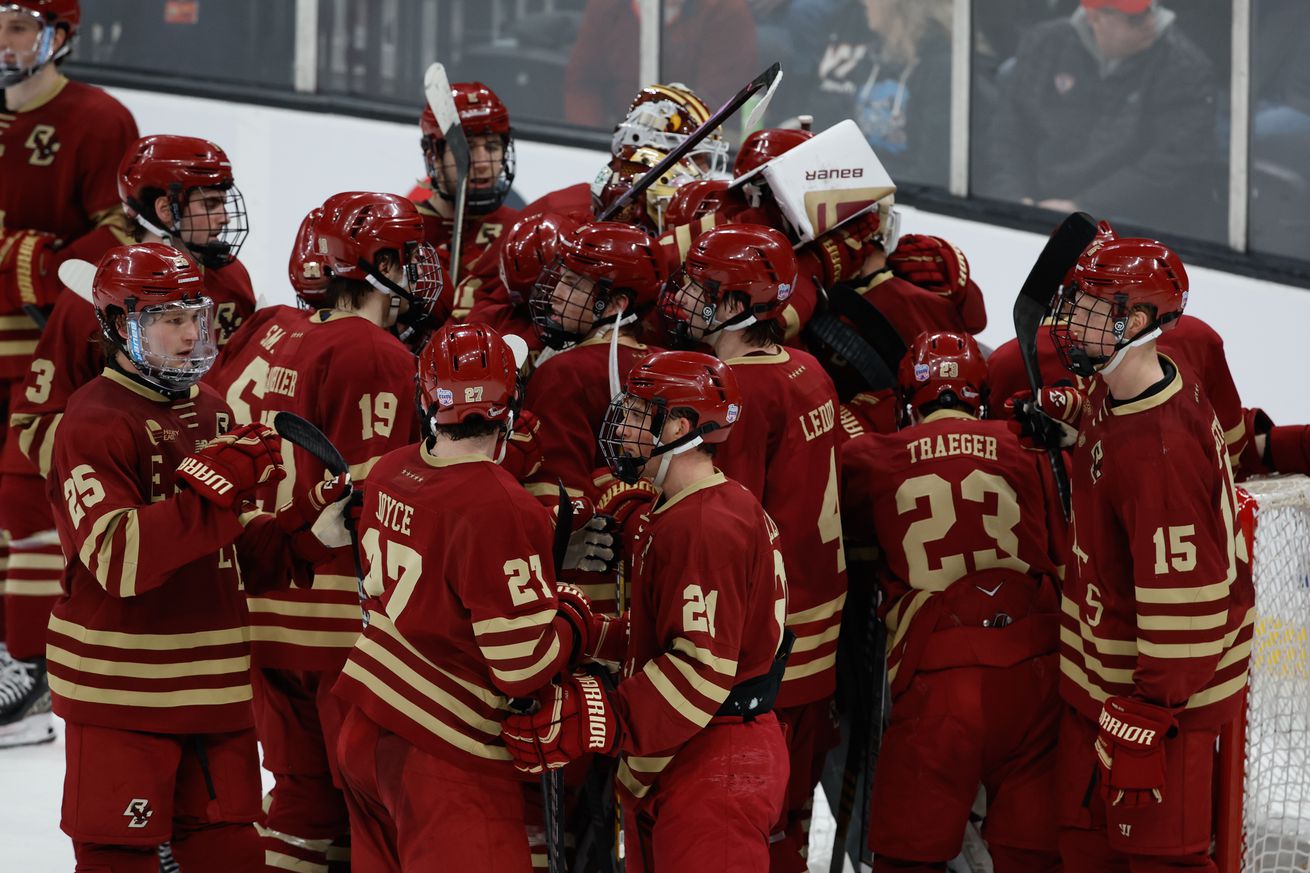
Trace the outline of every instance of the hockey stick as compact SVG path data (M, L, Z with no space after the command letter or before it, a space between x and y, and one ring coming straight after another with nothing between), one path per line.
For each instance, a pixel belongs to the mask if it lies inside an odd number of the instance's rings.
M317 426L298 415L282 410L274 416L273 423L274 429L283 439L303 449L320 462L334 477L349 472L349 467L341 453ZM364 576L356 527L348 508L345 509L345 523L349 536L364 626L368 626L368 613L364 605L367 596L364 586ZM360 492L357 488L349 499L353 500Z
M79 297L89 303L93 303L92 290L94 276L97 268L95 264L82 259L72 258L61 263L58 269L58 277L65 286Z
M1020 289L1013 308L1013 320L1024 366L1035 402L1042 386L1037 349L1037 334L1050 308L1051 302L1069 270L1096 236L1097 226L1091 216L1083 212L1076 212L1069 215L1052 233ZM1071 511L1070 485L1058 444L1050 439L1043 439L1064 515L1068 521Z
M452 156L456 170L454 212L450 253L450 280L453 294L458 285L468 178L471 160L467 138L463 130L445 69L442 63L432 63L426 71L424 78L425 96L443 134L443 138Z
M857 329L860 336L870 344L890 369L896 369L907 350L905 341L884 314L867 298L846 284L839 284L826 290L832 311L851 320Z
M763 112L782 76L780 64L776 62L748 83L733 97L653 167L636 180L631 187L605 209L597 220L602 221L609 220L649 187L713 132L719 128L753 96L762 90L768 89L766 95L751 112L750 121L757 119Z
M831 313L821 313L812 317L805 329L805 333L845 359L867 385L868 390L877 391L895 387L896 379L886 361L864 338L847 324Z

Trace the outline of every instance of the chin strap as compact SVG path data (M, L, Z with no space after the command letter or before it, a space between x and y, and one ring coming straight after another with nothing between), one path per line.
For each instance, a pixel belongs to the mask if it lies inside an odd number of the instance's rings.
M618 395L622 389L622 385L618 370L618 353L620 334L622 328L637 321L636 313L625 313L613 317L610 321L595 327L596 334L603 337L606 332L610 332L610 336L608 360L608 377L610 396L614 397Z
M657 442L654 449L658 454L660 464L652 481L656 488L662 488L671 461L673 457L695 448L703 443L703 435L697 432L695 435L689 434L682 438L686 442L676 441L666 446L662 446Z
M1146 329L1140 334L1129 342L1118 347L1114 354L1110 357L1105 365L1099 371L1101 375L1107 375L1113 372L1122 362L1128 350L1154 340L1158 338L1163 332L1159 324Z
M505 427L498 438L498 447L494 456L494 461L497 465L501 464L507 452L507 446L512 437L514 421L515 416L512 408L508 413Z

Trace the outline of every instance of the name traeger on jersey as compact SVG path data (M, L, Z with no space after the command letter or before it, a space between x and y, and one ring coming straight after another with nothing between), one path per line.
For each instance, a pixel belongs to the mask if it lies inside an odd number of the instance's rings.
M1062 695L1088 719L1096 721L1108 696L1132 696L1175 710L1182 727L1213 727L1235 715L1246 680L1254 616L1250 556L1236 523L1235 495L1225 433L1198 382L1162 355L1173 369L1173 378L1163 390L1129 403L1113 403L1102 379L1093 382L1072 462L1073 495L1072 564L1065 582L1061 636ZM1168 473L1158 467L1162 451L1173 469L1200 477L1205 487L1140 487Z

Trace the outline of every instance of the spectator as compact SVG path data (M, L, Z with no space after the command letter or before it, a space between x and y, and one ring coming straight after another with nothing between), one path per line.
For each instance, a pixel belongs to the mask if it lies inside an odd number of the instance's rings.
M686 82L714 108L728 99L758 73L755 24L746 0L664 0L662 65L666 78ZM625 0L589 0L571 53L565 77L565 121L576 124L609 129L622 118L639 86L638 53L640 23L636 5Z
M1007 75L990 142L990 168L978 179L978 192L1065 212L1078 209L1196 236L1217 232L1222 220L1218 209L1201 209L1195 182L1216 157L1215 81L1212 64L1175 26L1176 15L1151 0L1084 0L1071 17L1036 25L1022 40L1013 68Z

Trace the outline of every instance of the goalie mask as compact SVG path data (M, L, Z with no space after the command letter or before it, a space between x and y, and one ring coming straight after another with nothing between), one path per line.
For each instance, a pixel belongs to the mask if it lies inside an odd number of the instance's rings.
M459 120L470 148L470 162L466 196L466 210L472 214L487 214L499 208L509 194L515 176L516 164L514 141L507 108L492 90L480 82L451 83L451 90ZM432 190L452 204L456 197L453 160L446 162L446 138L430 107L425 107L420 117L421 145Z
M704 173L695 162L689 159L683 159L673 165L610 220L632 224L653 233L661 233L666 225L666 213L674 196L683 186L704 179ZM649 146L626 150L614 157L592 183L592 214L599 216L630 189L648 172L666 157L665 153Z
M18 0L18 2L0 2L0 22L11 36L9 47L0 52L0 87L6 88L30 78L48 63L59 61L69 53L80 19L80 4L75 0ZM58 32L62 30L64 34L62 45L56 46Z
M92 299L103 334L127 356L143 380L168 393L182 392L199 381L212 365L218 353L213 331L213 306L205 291L200 269L175 249L157 242L112 248L99 261L92 285Z
M616 127L612 137L611 152L613 156L639 148L650 147L665 153L672 151L709 120L712 114L708 106L685 85L677 83L651 85L643 88L634 99L624 119ZM687 153L687 159L696 165L700 173L710 178L727 178L729 145L716 129Z
M683 266L664 287L659 302L660 313L679 347L691 347L722 330L742 330L757 322L776 319L795 287L798 274L798 263L790 242L781 232L761 225L740 224L715 227L695 240ZM720 310L726 298L733 294L740 295L744 304L743 311L725 319Z
M987 365L974 338L966 333L924 331L919 334L900 363L898 380L902 401L907 411L925 414L925 408L938 405L961 408L979 417L985 417L989 388L989 373Z
M640 313L655 303L663 279L654 240L640 229L623 223L608 221L587 223L560 238L558 256L540 275L529 301L530 315L544 343L551 348L559 349L583 339L596 328L612 324L616 328L636 321ZM602 314L619 295L626 300L623 311L607 316Z
M118 167L118 193L126 211L141 227L172 245L184 245L206 268L219 269L235 260L249 231L243 196L234 183L231 164L223 150L212 142L194 137L171 135L153 135L140 138L129 147ZM167 198L167 209L160 211L156 205L160 196Z
M1156 240L1118 237L1107 221L1102 221L1097 236L1079 258L1054 299L1050 332L1063 366L1079 376L1088 377L1098 372L1110 374L1122 361L1127 349L1152 341L1175 326L1187 303L1188 277L1180 258L1170 249ZM1133 336L1127 335L1129 319L1138 309L1146 313L1147 324Z
M444 288L444 279L434 247L425 240L422 218L411 201L393 194L364 192L345 192L326 199L314 227L314 255L319 258L324 275L366 282L378 291L390 296L390 311L384 326L402 325L399 335L413 347L431 330L435 305ZM385 254L400 271L395 280L384 273L378 267Z
M599 434L600 452L616 477L630 484L645 476L657 486L662 485L671 458L704 443L720 443L727 439L732 425L739 419L742 409L742 394L732 369L719 359L698 352L671 351L651 354L633 367L628 376L626 389L611 400ZM691 425L687 433L667 443L663 442L664 428L671 418L686 418ZM646 466L655 458L661 458L657 471L647 475Z

